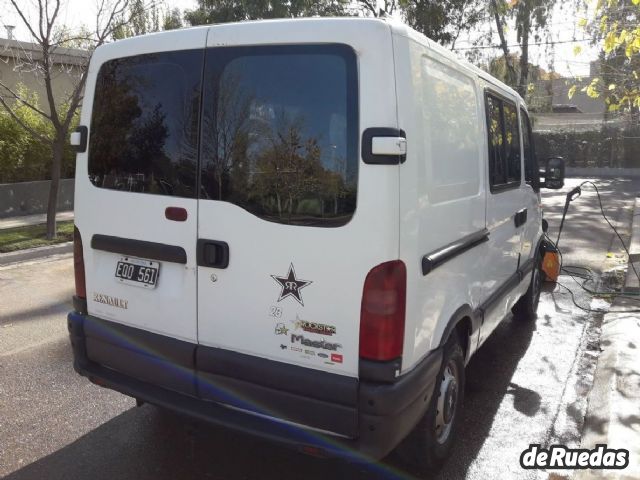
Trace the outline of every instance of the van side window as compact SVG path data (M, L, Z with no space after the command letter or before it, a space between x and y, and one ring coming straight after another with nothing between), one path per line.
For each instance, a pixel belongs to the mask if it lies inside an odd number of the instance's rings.
M520 138L518 114L516 105L503 100L503 109L505 121L506 145L507 179L507 184L515 183L520 184L521 180L521 161Z
M355 52L346 45L331 44L327 45L301 45L210 48L207 52L205 86L201 199L231 202L266 221L295 225L333 227L346 224L355 212L358 168L358 85Z
M492 96L487 96L488 120L489 146L489 160L490 182L491 187L507 184L506 177L504 143L504 133L502 115L502 106L500 100Z
M529 117L524 109L520 109L521 125L521 129L523 137L524 166L525 168L525 180L527 184L531 185L535 192L539 190L538 180L539 174L536 173L538 169L537 164L532 136L532 132Z
M519 186L521 180L521 163L519 125L516 104L487 93L487 122L489 150L489 163L490 185L492 192L499 191Z
M91 182L97 187L134 192L195 198L197 171L197 146L203 50L190 50L156 53L122 58L105 62L98 71L92 114L89 150L88 171Z

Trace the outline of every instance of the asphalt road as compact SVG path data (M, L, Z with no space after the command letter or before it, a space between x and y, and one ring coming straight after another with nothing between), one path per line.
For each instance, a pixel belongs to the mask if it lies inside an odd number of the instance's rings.
M378 464L356 465L312 458L254 439L187 420L147 405L137 408L133 400L93 385L73 372L64 316L69 309L73 285L72 260L66 256L0 268L0 475L12 479L190 479L245 479L410 478L395 457ZM450 462L436 478L548 478L545 472L520 470L519 455L531 443L578 443L597 352L599 314L591 314L576 307L562 286L553 292L543 292L537 324L525 324L507 318L468 365L463 431ZM561 243L567 263L588 266L597 270L614 268L624 260L608 226L602 221L595 196L585 193L571 208ZM630 219L629 205L640 188L639 183L620 180L602 182L605 207L624 234ZM554 226L564 201L562 193L545 193L546 215ZM570 278L562 277L561 282L575 291L578 305L602 308L603 302L592 301Z

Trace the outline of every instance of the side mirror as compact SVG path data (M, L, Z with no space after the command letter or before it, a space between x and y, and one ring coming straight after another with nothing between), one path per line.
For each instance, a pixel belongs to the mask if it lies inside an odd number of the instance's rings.
M560 189L564 187L565 171L565 163L563 157L553 157L548 160L544 172L542 172L544 179L540 186L543 188L554 189Z

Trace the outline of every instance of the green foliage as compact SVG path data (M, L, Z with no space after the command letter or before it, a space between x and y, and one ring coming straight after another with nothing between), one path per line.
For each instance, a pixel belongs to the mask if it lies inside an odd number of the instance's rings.
M527 84L523 86L521 93L527 104L530 111L537 112L551 111L552 106L551 101L552 96L551 85L544 81L554 77L554 73L549 73L536 64L528 63L526 72ZM509 70L504 55L490 59L486 68L490 74L507 84L511 83ZM517 78L524 78L521 70L523 66L520 57L515 54L509 54L509 58L514 72Z
M442 44L451 44L455 42L461 33L470 30L480 22L486 14L486 6L483 1L469 0L400 0L400 6L405 20L408 24L428 37Z
M144 0L132 0L126 12L122 13L117 26L114 30L112 35L114 40L118 40L131 37L159 31L160 29L160 16L157 4L148 5Z
M8 183L49 179L52 157L51 146L43 142L26 129L4 109L0 109L0 183ZM27 127L43 137L52 140L54 136L52 124L27 106L16 103L14 110L16 117ZM63 157L61 174L63 178L69 178L74 176L75 168L75 154L67 144ZM35 93L27 91L24 87L19 87L19 91L22 98L37 106L38 98ZM66 109L62 105L61 110L66 114ZM77 118L71 128L75 129Z
M185 11L184 17L187 23L193 26L197 25L261 19L286 18L317 16L338 16L345 15L349 0L275 0L271 1L263 0L198 0L198 8Z
M640 0L601 0L596 3L591 19L581 19L579 25L591 33L595 40L600 42L602 49L600 57L600 73L581 91L592 98L603 98L610 112L639 112L640 105Z
M183 27L182 12L177 8L173 8L166 13L164 17L163 24L163 30L171 30L178 29Z
M532 40L539 41L543 36L550 37L550 19L558 0L523 0L519 1L497 0L489 0L489 11L494 17L506 66L506 74L504 81L518 91L522 97L526 96L529 83L536 80L531 77L529 58L529 46ZM511 56L508 49L506 33L508 21L512 21L518 43L520 47L520 53L517 63Z
M5 253L13 251L65 242L73 240L74 221L67 221L58 223L58 236L53 240L46 240L46 225L34 225L9 229L0 230L0 253Z
M567 167L596 168L640 168L640 126L628 123L600 130L578 131L569 130L565 131L543 131L534 133L536 153L540 161L556 156L564 157Z

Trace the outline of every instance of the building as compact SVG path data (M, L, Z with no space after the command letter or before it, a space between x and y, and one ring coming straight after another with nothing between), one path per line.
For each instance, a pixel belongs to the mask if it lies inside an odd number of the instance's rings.
M7 87L14 90L21 84L38 95L39 107L48 113L48 104L43 74L41 66L42 55L38 45L29 42L0 38L0 82ZM57 105L65 103L70 96L90 56L89 52L85 50L59 47L55 49L52 59L54 64L53 91L55 101ZM12 100L11 95L0 85L0 96L4 96L8 100Z
M535 90L541 98L547 99L545 107L538 110L535 114L534 129L538 131L589 131L600 130L606 122L619 122L619 118L611 119L605 118L606 106L603 97L592 98L580 90L585 87L597 76L599 68L599 61L591 62L590 76L581 78L569 77L553 77L536 82ZM569 99L569 91L575 85L576 90L573 96Z

